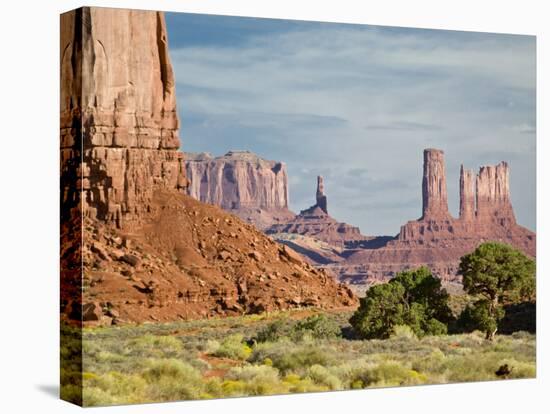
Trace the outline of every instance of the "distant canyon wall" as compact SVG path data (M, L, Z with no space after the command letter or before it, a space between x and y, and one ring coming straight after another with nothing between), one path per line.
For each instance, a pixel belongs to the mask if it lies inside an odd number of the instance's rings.
M189 180L188 194L196 199L206 203L217 205L226 210L231 210L244 208L271 209L288 209L288 179L286 165L281 162L265 160L248 151L231 151L223 156L215 157L207 153L193 154L189 153L185 154L186 173Z

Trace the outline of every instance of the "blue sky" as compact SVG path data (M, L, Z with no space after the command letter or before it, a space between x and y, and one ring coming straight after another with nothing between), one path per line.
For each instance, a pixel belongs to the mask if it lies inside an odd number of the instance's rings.
M250 150L267 159L286 162L289 175L291 210L298 211L314 204L316 175L324 175L330 214L337 219L360 227L364 235L397 234L401 224L421 216L422 151L429 146L445 150L450 211L457 216L459 167L462 162L469 169L506 160L510 163L512 200L519 223L531 229L535 229L536 42L533 36L448 31L175 13L166 13L170 51L175 72L182 150L192 152L207 151L219 156L230 150Z

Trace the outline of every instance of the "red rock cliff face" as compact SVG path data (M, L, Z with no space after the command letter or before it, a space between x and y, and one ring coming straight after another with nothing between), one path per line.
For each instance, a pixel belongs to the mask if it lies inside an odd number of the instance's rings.
M223 156L214 158L208 153L194 154L186 154L186 170L190 183L188 194L200 201L219 206L227 210L246 208L273 209L288 208L288 178L285 164L281 162L267 161L248 151L231 151Z
M135 220L152 207L150 202L155 187L175 189L186 187L185 173L179 139L173 73L168 53L165 23L161 12L155 12L101 8L82 8L61 16L61 138L62 204L69 208L81 202L85 216L115 222L120 226L123 220ZM79 177L79 191L74 191L72 176Z
M185 154L186 174L189 179L188 194L194 198L203 202L216 205L261 229L265 229L273 224L293 218L295 214L288 209L288 179L286 166L283 162L271 161L266 160L248 151L231 151L223 156L215 157L207 153Z

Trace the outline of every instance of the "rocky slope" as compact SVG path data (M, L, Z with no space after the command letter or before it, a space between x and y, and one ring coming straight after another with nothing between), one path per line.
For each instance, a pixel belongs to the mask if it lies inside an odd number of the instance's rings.
M356 299L350 291L303 261L298 254L277 244L252 227L218 208L194 200L184 194L188 183L182 154L179 150L178 123L175 100L174 79L168 52L164 15L157 12L85 7L62 15L61 24L61 218L61 309L63 318L101 324L130 321L167 320L224 315L307 306L330 308L356 305Z
M311 306L330 309L355 305L356 300L349 289L339 284L323 270L317 270L291 249L275 242L248 224L214 206L205 205L187 196L164 190L155 191L153 199L158 214L138 227L123 230L88 218L84 223L86 234L83 247L84 299L88 310L83 317L89 322L108 323L155 321L236 315Z
M263 229L274 223L287 220L295 215L288 210L288 179L285 163L265 160L248 151L231 151L223 156L215 157L207 153L185 153L186 172L190 182L187 191L189 195L200 201L218 206L240 217L244 220L255 224L258 228Z

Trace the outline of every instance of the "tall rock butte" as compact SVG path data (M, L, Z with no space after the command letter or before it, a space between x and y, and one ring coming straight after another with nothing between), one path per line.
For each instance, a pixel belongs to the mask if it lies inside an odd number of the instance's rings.
M208 153L185 153L186 174L189 180L188 194L194 198L203 202L219 206L225 210L263 229L274 223L291 218L295 215L288 210L288 179L286 166L283 162L268 161L248 151L231 151L223 156L214 157Z
M61 156L61 310L65 319L99 324L128 322L158 321L228 315L310 306L329 308L355 306L356 299L349 289L337 283L324 272L313 268L294 251L278 244L251 226L216 207L199 202L185 194L188 183L178 135L179 122L176 110L174 77L169 57L164 16L159 12L85 7L63 14L61 18L61 96L60 118Z
M166 29L162 14L145 11L85 7L61 16L61 95L60 104L62 205L70 208L81 202L84 216L117 223L121 226L121 221L138 219L142 213L150 211L154 188L183 189L186 185L183 155L179 150L178 123L175 95L175 82L168 51ZM74 176L79 177L79 185L74 185Z

